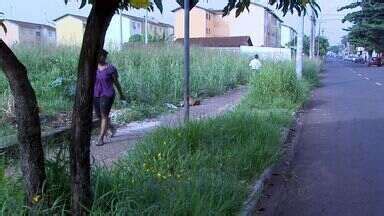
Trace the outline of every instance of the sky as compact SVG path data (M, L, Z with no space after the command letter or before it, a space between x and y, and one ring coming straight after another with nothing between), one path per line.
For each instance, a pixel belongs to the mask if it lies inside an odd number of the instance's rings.
M0 10L6 14L6 18L15 19L25 21L49 24L49 23L53 24L52 20L64 14L69 13L87 16L91 7L88 6L82 9L78 9L80 3L76 0L70 0L69 4L65 5L63 0L35 0L31 1L21 0L0 0ZM348 27L350 24L343 24L341 21L346 12L337 12L337 9L356 0L336 0L332 1L326 0L317 0L322 9L322 11L319 17L323 35L327 37L332 45L339 44L342 36L347 34L343 29ZM164 8L164 13L160 14L158 10L149 15L160 21L172 24L174 23L174 14L170 11L178 6L174 0L163 0ZM226 0L201 0L200 6L217 9L222 8L225 4ZM277 12L277 14L285 21L283 22L297 29L299 21L297 14L292 15L288 14L284 18L281 13ZM145 12L144 10L131 10L125 13L138 16L144 16ZM309 35L310 29L309 17L306 17L305 29L305 33ZM253 0L257 2L264 4L267 0Z

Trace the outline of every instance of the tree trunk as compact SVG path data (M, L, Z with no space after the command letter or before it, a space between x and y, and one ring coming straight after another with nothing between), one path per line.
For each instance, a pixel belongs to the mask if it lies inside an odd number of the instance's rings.
M21 167L27 191L27 199L29 207L33 205L33 198L41 194L43 185L46 178L44 162L44 154L41 139L41 129L37 101L35 93L29 81L27 74L27 70L23 64L18 59L8 46L0 38L0 66L8 80L15 103L15 113L18 131L17 133L19 144L21 159Z
M118 6L116 1L110 1L100 0L94 2L92 9L88 18L83 40L78 67L77 87L72 119L72 140L70 150L72 185L72 215L87 215L92 203L92 196L90 176L91 171L90 162L90 143L92 120L92 108L94 85L97 67L98 54L103 47L106 33L111 20Z

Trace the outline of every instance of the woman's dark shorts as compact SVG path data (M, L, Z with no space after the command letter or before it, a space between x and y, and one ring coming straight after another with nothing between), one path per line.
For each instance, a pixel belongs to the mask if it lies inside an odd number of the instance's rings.
M95 97L94 100L94 109L96 116L96 117L100 119L102 115L106 117L109 117L110 112L113 104L114 102L114 97Z

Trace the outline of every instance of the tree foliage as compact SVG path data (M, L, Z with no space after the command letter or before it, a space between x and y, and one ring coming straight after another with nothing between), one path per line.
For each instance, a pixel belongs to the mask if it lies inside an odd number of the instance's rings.
M315 49L317 54L318 47L320 43L320 56L325 56L328 50L330 45L328 39L322 36L317 36L315 39ZM303 46L304 52L308 57L309 55L310 45L310 41L309 37L305 35L304 38L304 42Z
M317 15L320 10L320 7L315 0L295 0L291 1L283 0L269 0L269 5L275 5L277 10L281 10L284 14L297 12L300 15L307 12L307 6L311 7ZM127 10L131 8L145 8L152 11L155 6L163 13L163 0L152 0L154 1L146 0L109 0L109 4L113 5L117 5L119 9L123 9ZM249 5L251 4L251 0L228 0L227 5L223 8L224 16L227 15L234 10L236 11L236 17L246 10L249 10ZM96 0L81 0L80 8L84 7L87 4L94 4ZM190 0L190 4L191 8L195 7L200 0ZM184 7L184 0L175 0L181 7ZM64 0L66 4L70 0Z
M352 45L358 47L364 47L368 50L375 50L380 52L384 51L384 44L381 42L384 41L384 1L380 0L360 0L360 1L352 3L343 7L339 9L339 11L346 10L355 9L359 9L349 13L344 17L343 22L350 22L354 25L346 30L349 30L348 37L348 42Z
M7 28L4 23L2 19L0 19L0 28L2 28L3 29L6 34L7 32ZM4 15L4 13L2 12L0 12L0 16Z

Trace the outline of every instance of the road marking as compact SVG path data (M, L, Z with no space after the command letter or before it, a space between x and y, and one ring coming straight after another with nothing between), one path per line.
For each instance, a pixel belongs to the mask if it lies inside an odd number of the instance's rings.
M380 86L384 85L382 83L378 82L376 82L376 85Z
M366 80L371 80L367 77L365 77Z

